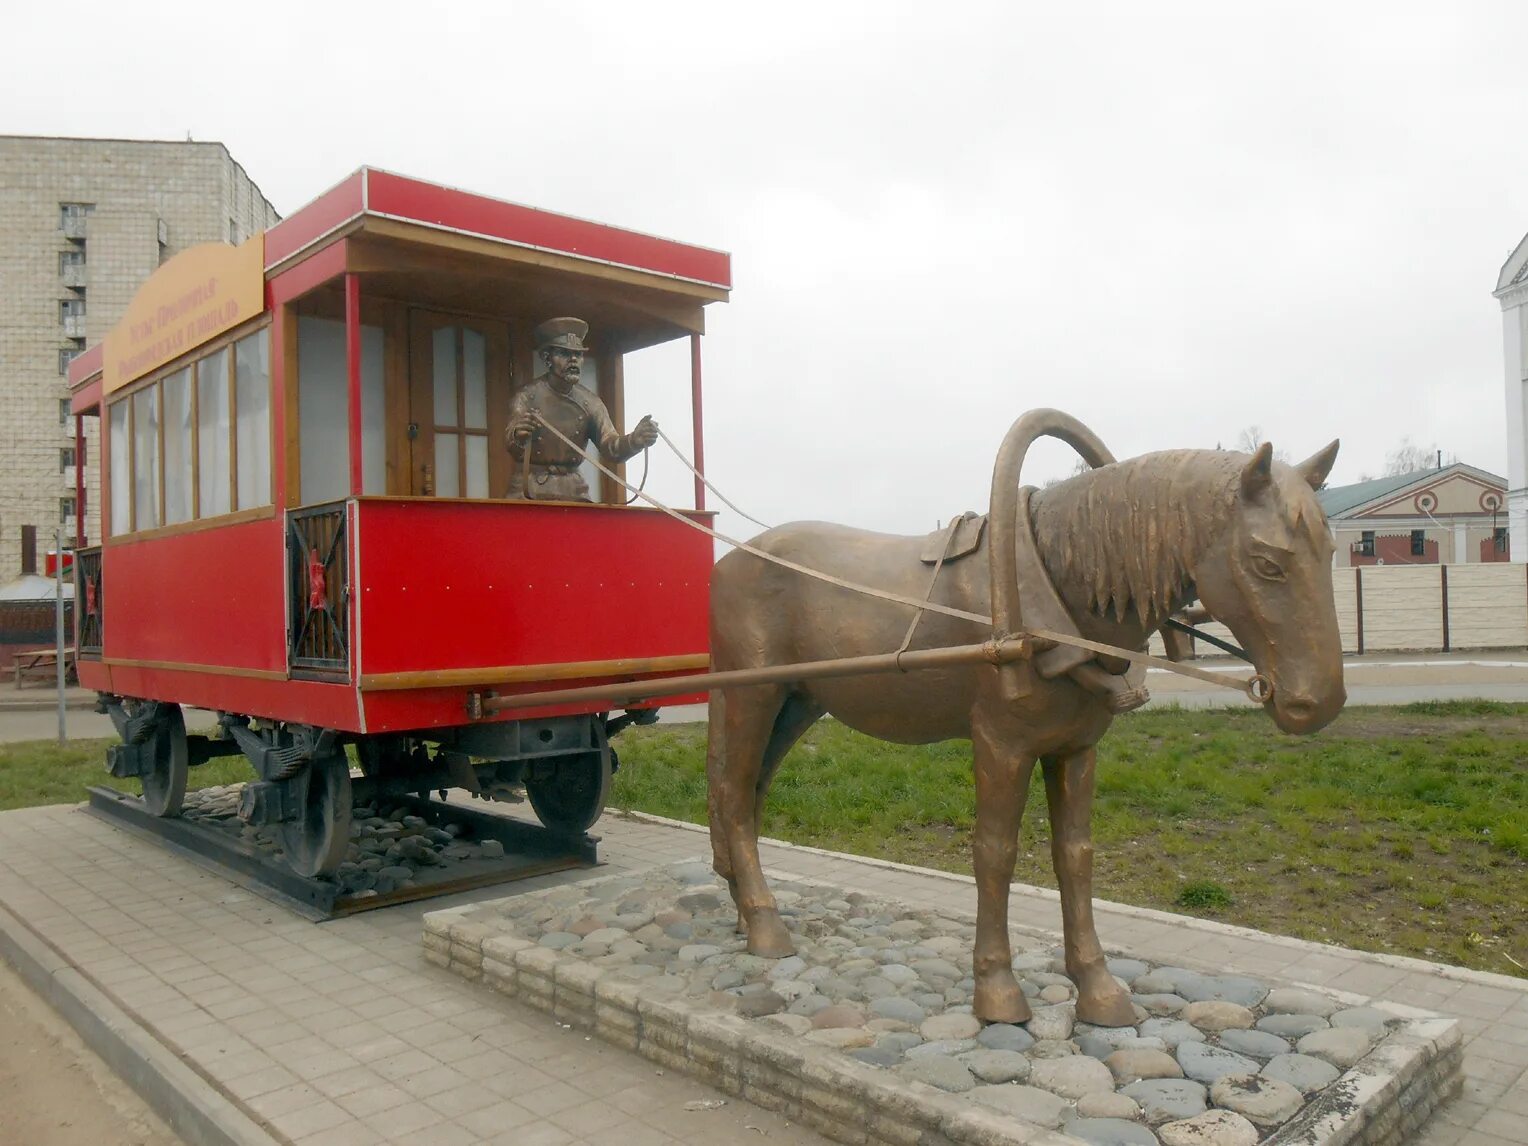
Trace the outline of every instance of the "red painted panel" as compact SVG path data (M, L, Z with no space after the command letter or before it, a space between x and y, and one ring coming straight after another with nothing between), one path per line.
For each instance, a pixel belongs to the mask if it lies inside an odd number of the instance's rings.
M78 386L86 379L101 372L103 368L104 344L99 342L84 350L70 361L67 374L68 384L72 387Z
M267 310L275 310L281 304L305 294L326 282L344 273L347 248L347 242L340 239L270 279L267 284Z
M359 672L366 674L446 668L488 667L702 653L708 649L708 598L713 542L706 536L655 511L596 506L553 506L522 502L471 503L420 499L359 502Z
M291 680L266 680L193 672L109 665L83 660L79 662L80 683L86 687L127 696L171 701L193 707L231 712L353 732L361 731L356 693L350 685Z
M107 545L103 552L103 655L108 659L169 662L282 671L286 670L283 524L275 518L195 532Z
M725 287L731 286L730 258L728 254L435 185L381 171L367 169L366 210L520 244ZM268 263L271 239L267 237Z
M71 413L76 415L94 411L99 417L102 400L102 378L98 372L92 381L74 390L71 396Z
M267 231L265 235L265 264L267 268L277 264L317 238L361 213L363 206L363 171L357 171Z
M467 688L440 689L363 693L367 731L378 732L449 727L468 723L464 717ZM522 709L502 714L496 719L504 721L611 711L610 703L586 702L585 703ZM705 701L705 693L660 698L621 708L655 708L670 705L699 703ZM557 682L557 687L575 687L599 682L586 680Z

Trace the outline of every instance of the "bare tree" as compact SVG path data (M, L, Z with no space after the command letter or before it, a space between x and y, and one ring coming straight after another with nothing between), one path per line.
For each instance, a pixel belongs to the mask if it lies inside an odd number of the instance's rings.
M1251 425L1242 429L1237 438L1236 450L1250 454L1256 452L1266 439L1260 425ZM1287 453L1281 449L1275 448L1273 454L1274 460L1288 464L1289 460Z
M1042 483L1042 487L1047 489L1073 477L1086 473L1092 468L1086 460L1079 457L1075 462L1070 472L1064 477L1053 477Z
M1397 476L1433 468L1441 462L1441 455L1435 445L1426 447L1415 444L1409 437L1405 437L1397 448L1387 453L1383 476Z

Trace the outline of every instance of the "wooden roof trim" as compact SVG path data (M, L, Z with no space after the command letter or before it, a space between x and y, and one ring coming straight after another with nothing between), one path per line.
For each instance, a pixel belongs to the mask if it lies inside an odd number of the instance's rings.
M359 220L359 234L406 242L439 251L451 251L495 260L547 268L583 277L635 286L710 302L727 300L728 289L690 280L515 243L506 240L471 235L414 221L368 213ZM359 249L347 269L358 272L392 270L399 268L377 261L368 263Z

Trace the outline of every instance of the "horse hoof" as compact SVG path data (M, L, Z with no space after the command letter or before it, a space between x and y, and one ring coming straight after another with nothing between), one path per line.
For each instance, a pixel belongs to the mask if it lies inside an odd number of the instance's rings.
M986 1022L1015 1024L1029 1021L1032 1017L1032 1012L1025 996L1016 983L986 987L978 985L973 1000L972 1012L975 1017Z
M787 929L776 912L761 911L753 915L747 931L747 950L749 954L766 958L782 958L795 954L794 944Z
M1117 991L1100 995L1079 995L1076 1005L1076 1019L1096 1026L1109 1027L1133 1026L1137 1021L1130 997L1122 991Z

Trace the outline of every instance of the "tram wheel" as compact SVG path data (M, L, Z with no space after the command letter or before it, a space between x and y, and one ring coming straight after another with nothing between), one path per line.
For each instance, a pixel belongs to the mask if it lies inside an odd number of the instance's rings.
M528 774L525 780L526 793L536 814L544 826L556 832L575 835L583 833L598 820L604 809L610 786L613 751L597 752L559 759L549 774L540 778Z
M151 739L153 755L152 769L141 775L144 807L155 816L163 818L175 817L181 812L187 784L188 766L188 747L182 711L178 704L166 703L161 705L161 716L155 723Z
M313 760L303 774L290 780L301 793L300 812L296 818L280 823L280 837L288 865L298 874L305 877L332 876L345 858L350 841L352 799L348 760L342 753Z

